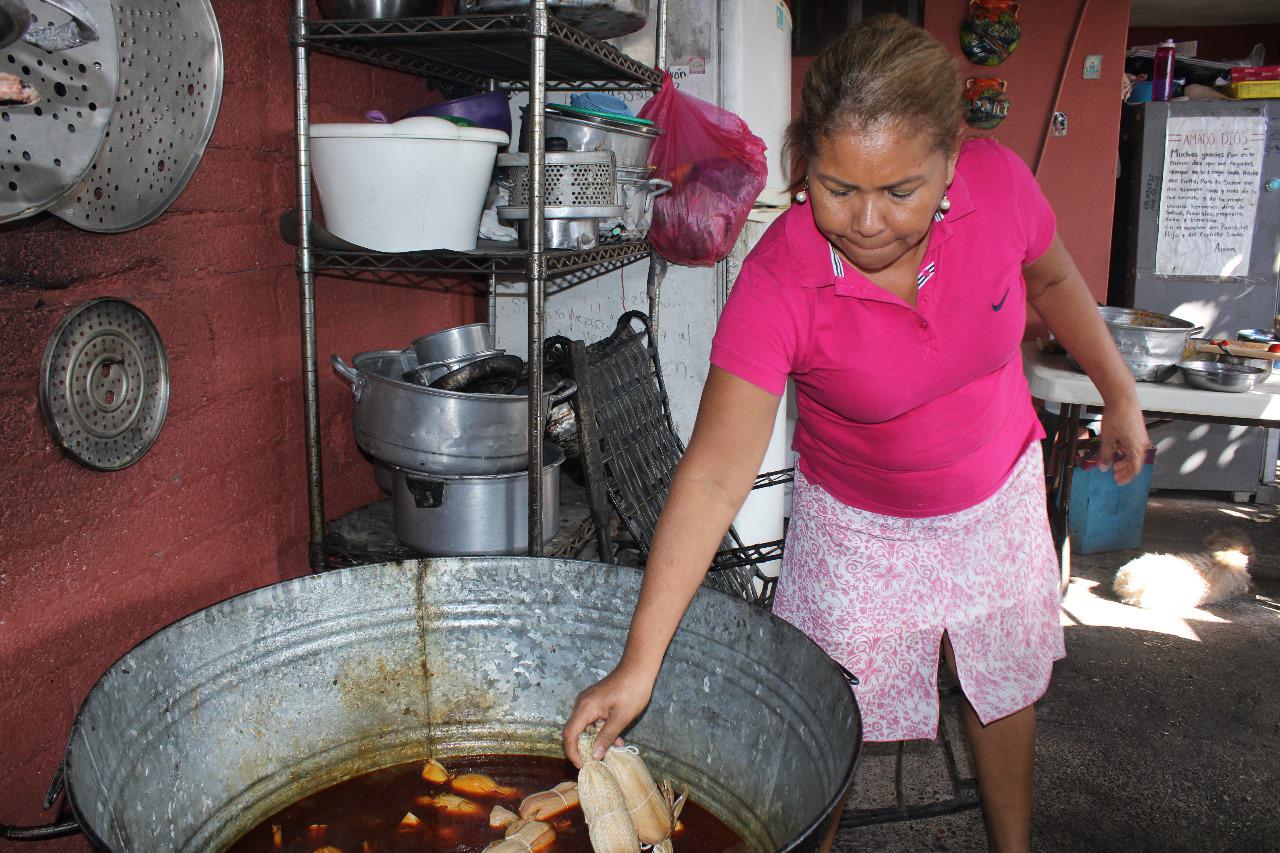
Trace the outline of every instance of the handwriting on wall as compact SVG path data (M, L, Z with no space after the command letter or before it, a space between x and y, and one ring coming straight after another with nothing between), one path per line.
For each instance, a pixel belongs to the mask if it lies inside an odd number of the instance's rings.
M1210 277L1244 277L1248 273L1266 138L1266 119L1261 116L1201 116L1168 118L1155 268L1156 275Z

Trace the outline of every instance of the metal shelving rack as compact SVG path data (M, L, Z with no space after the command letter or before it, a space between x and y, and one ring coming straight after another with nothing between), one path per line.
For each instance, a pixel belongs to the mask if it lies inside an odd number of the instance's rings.
M491 297L497 274L523 273L528 281L529 447L529 554L541 555L543 428L543 374L544 307L548 278L597 276L651 255L646 241L606 245L586 252L545 250L543 212L544 108L546 90L628 91L657 89L662 75L612 47L548 17L547 0L530 0L528 13L383 20L308 20L306 0L295 0L291 38L295 63L295 118L298 224L297 272L300 294L311 565L317 571L326 559L319 416L315 308L315 276L318 270L340 275L384 276L487 275ZM308 56L313 50L415 75L441 87L457 89L528 91L532 211L529 249L493 244L483 245L473 252L437 251L390 253L317 249L313 242L310 173ZM665 66L666 0L656 0L657 67Z

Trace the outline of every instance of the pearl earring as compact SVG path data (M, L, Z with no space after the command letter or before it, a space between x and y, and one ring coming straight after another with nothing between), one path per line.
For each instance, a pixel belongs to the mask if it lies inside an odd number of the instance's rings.
M795 193L794 198L797 203L803 204L807 199L807 183Z
M938 204L938 210L944 214L950 210L951 206L951 202L947 194L945 192Z

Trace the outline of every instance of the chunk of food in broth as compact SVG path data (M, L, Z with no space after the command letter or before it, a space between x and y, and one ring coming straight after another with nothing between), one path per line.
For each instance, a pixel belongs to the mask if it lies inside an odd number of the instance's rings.
M470 796L499 798L514 797L519 793L515 788L498 784L492 777L481 773L467 773L453 778L450 782L451 788L458 793Z
M450 771L441 763L435 759L428 759L424 764L421 773L421 777L426 781L433 784L442 784L448 781L451 775Z
M445 793L434 796L427 795L414 798L414 803L422 807L433 808L452 817L486 817L488 813L484 806L454 794Z

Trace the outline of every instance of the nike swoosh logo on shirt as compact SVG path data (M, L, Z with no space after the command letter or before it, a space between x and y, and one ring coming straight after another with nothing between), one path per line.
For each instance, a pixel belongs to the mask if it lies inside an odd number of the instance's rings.
M992 303L991 307L993 311L997 312L1001 310L1006 301L1009 294L1009 288L1006 288L1004 294L998 303Z

